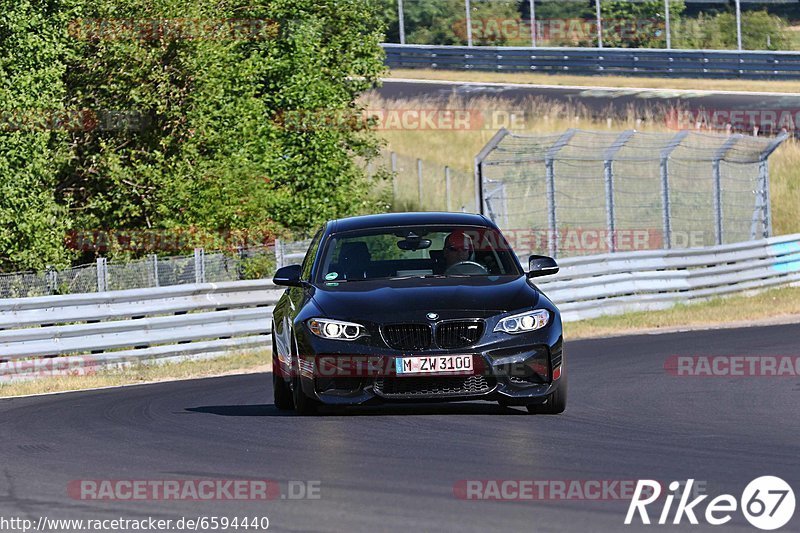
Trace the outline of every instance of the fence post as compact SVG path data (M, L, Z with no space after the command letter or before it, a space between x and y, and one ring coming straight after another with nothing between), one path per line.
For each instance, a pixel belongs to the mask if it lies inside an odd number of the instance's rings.
M446 204L446 209L448 212L452 211L451 206L451 177L450 170L449 166L445 166L445 170Z
M423 201L423 167L422 160L418 158L417 161L418 192L419 204L420 209L422 209Z
M762 197L762 214L763 238L769 238L772 234L771 202L770 195L770 190L768 166L768 160L764 160L759 163L759 173L760 193Z
M613 169L613 160L617 153L634 134L636 130L626 130L618 137L606 151L604 155L604 172L606 203L607 243L610 252L616 252L617 241L615 233L615 211Z
M46 272L46 278L48 289L48 293L51 295L55 295L57 290L57 272L52 267L48 266Z
M488 156L510 132L504 128L500 128L496 134L489 141L477 155L474 159L475 200L475 213L484 214L483 189L483 162Z
M151 262L153 281L153 287L159 287L160 285L159 279L158 264L158 258L157 254L151 254Z
M597 26L596 33L598 41L598 48L603 49L602 25L601 8L601 4L600 0L595 0L596 8L596 24Z
M399 33L400 44L405 44L405 32L404 15L404 11L403 0L397 0L398 8L397 6L398 11L398 15Z
M97 282L97 286L98 292L104 292L108 291L108 282L107 261L105 257L98 257L96 262Z
M194 251L195 280L196 283L205 283L205 256L203 248L195 248Z
M473 43L471 23L471 9L470 0L465 0L466 27L467 37L467 46L472 47Z
M274 246L274 250L276 262L276 269L280 268L284 266L284 261L283 244L281 239L277 238L276 237Z
M568 129L547 151L545 158L546 178L546 193L548 217L548 251L549 255L555 258L558 253L557 224L555 190L555 183L554 162L557 154L571 139L578 130L572 129Z
M660 156L660 168L661 180L663 217L664 249L671 249L672 245L671 240L671 210L670 197L669 176L668 161L671 153L681 142L688 134L688 130L683 130L672 138L662 150Z
M715 243L719 245L723 244L724 237L722 199L721 194L722 190L721 183L721 161L743 135L737 134L731 136L716 152L712 161L713 183L714 187L713 196L713 204L715 216Z
M760 162L759 167L759 179L762 214L763 230L764 239L772 236L772 228L771 205L770 189L768 165L768 157L790 136L786 131L771 141L759 157Z
M397 165L397 155L395 152L391 152L390 157L392 177L392 197L394 202L396 202L398 195Z

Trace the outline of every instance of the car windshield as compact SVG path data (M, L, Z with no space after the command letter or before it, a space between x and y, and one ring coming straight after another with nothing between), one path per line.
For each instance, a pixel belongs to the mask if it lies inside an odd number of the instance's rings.
M373 228L335 234L328 238L316 278L318 282L333 282L393 278L521 275L522 271L507 242L498 231L491 228L471 226L410 226L404 227Z

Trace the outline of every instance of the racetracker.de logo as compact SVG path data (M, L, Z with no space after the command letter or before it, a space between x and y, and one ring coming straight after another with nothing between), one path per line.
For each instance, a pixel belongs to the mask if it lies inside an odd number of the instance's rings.
M536 20L535 29L537 41L584 41L596 38L598 31L597 18L544 18ZM532 34L532 23L530 19L503 17L494 18L470 18L470 29L474 40L502 40L506 41L529 40ZM622 42L634 42L663 35L665 26L662 20L642 18L636 19L601 19L603 38L608 39L612 37ZM462 39L466 39L467 19L460 19L453 24L453 31Z
M672 355L664 362L664 370L670 375L680 377L796 377L800 376L800 356L778 355L727 355L705 356Z
M225 19L191 18L113 19L109 18L75 19L70 22L68 29L70 37L77 40L104 41L153 41L162 39L169 40L218 40L235 41L273 39L278 35L279 25L277 21L265 19Z
M71 499L80 500L125 501L163 501L188 501L239 500L250 501L287 499L291 500L308 499L321 499L321 481L288 480L285 485L285 491L278 481L263 479L175 479L171 480L157 479L106 479L92 480L71 480L67 486L67 494Z
M453 487L453 492L456 499L469 500L532 501L589 500L605 501L610 500L627 500L634 496L638 480L554 480L512 479L486 479L484 480L458 480Z
M665 123L668 128L676 130L693 129L716 131L736 131L756 134L760 132L767 133L784 132L797 132L800 127L800 108L751 108L746 109L722 108L672 109L665 114Z
M379 131L466 131L485 130L496 131L503 127L510 129L525 129L525 114L501 110L470 108L418 108L370 108L362 110L287 110L280 113L274 118L274 122L289 131L310 131L334 128L352 130L369 129Z

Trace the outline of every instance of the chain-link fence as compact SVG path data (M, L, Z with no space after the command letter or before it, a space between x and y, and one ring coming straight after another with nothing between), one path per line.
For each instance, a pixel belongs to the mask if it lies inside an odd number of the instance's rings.
M168 257L149 256L143 259L132 261L111 261L100 257L95 263L61 270L49 270L44 272L0 274L0 298L12 298L98 292L109 290L122 290L195 283L233 281L268 276L274 272L276 262L275 247L266 247L242 248L233 253L207 253L201 248L196 249L193 255Z
M501 130L475 159L483 211L497 223L519 254L542 253L560 257L642 249L702 247L768 237L771 233L768 169L767 158L786 137L766 138L739 135L721 136L685 131L670 133L642 133L631 130L619 133L572 130L552 135L518 135Z
M436 163L391 152L385 156L388 160L393 173L392 182L392 196L395 210L424 211L445 211L476 212L474 191L474 178L471 172L458 169Z

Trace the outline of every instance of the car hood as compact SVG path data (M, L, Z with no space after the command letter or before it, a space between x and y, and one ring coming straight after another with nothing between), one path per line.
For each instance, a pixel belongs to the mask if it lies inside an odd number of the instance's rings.
M540 293L530 284L525 276L477 276L454 278L421 278L368 280L337 283L324 283L314 287L312 297L318 308L330 317L342 319L359 319L372 321L393 320L425 320L426 313L435 312L442 318L485 317L504 312L536 306Z

